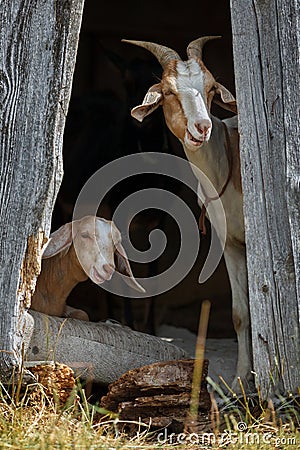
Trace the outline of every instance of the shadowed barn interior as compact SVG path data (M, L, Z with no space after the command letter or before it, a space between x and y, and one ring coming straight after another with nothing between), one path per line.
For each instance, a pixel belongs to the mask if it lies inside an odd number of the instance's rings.
M53 214L52 231L72 219L73 208L78 195L85 183L94 172L109 162L126 155L141 152L163 152L186 158L179 142L167 129L161 107L141 124L130 116L130 109L140 103L149 87L160 78L162 71L161 67L151 52L120 42L123 38L156 42L175 49L182 58L186 60L186 48L189 42L201 36L210 35L221 35L222 39L210 42L204 48L204 62L217 79L235 95L229 1L213 0L209 3L191 1L187 7L169 2L159 2L154 0L149 4L134 1L105 3L94 0L86 0L70 105L68 113L63 147L64 167L64 177ZM209 299L212 303L208 334L210 338L235 337L231 316L231 291L223 258L215 272L206 283L199 285L197 280L209 248L210 232L201 241L201 248L196 263L185 279L169 291L149 300L131 300L109 293L89 280L78 285L70 295L69 304L85 310L93 322L110 318L128 325L134 329L154 333L162 323L185 328L195 333L197 329L202 299ZM162 228L166 234L168 242L165 252L158 260L148 264L131 263L135 276L151 276L164 270L173 262L180 245L178 228L174 220L164 212L149 209L136 216L130 226L130 235L133 243L140 251L149 247L148 234L157 227ZM110 219L119 203L133 192L149 187L158 187L169 190L187 202L197 221L201 212L194 193L181 183L158 175L144 175L117 184L108 194L100 206L98 215ZM213 105L212 113L220 118L231 117L229 113Z

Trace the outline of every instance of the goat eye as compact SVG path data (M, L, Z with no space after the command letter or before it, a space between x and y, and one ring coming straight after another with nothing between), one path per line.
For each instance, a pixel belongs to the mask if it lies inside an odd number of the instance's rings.
M81 237L84 238L90 238L90 237L89 233L85 232L83 232L82 234L81 232Z
M175 95L171 90L168 90L164 92L165 97L166 96Z

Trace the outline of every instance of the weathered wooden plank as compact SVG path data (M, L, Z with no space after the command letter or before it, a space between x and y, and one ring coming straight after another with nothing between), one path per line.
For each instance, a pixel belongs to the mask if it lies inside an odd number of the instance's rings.
M295 0L292 2L284 2L281 0L278 9L278 19L281 25L279 29L279 38L282 44L280 48L281 65L282 71L282 83L284 95L283 99L284 119L283 123L286 142L285 150L287 163L286 178L286 188L289 225L291 230L292 254L296 270L296 275L295 279L298 302L298 316L300 319L300 209L300 173L299 150L300 122L300 96L299 92L300 78L300 27L299 23L300 19L300 0ZM300 362L298 358L298 368ZM282 3L285 4L283 9Z
M299 228L299 185L300 173L297 141L299 134L299 119L297 111L299 106L299 45L300 33L298 17L299 11L299 0L288 2L277 0L244 2L240 0L231 0L233 39L237 96L239 111L239 122L241 138L241 166L243 183L247 254L254 368L257 375L257 383L261 385L264 395L271 391L296 391L300 383L299 372L300 339L299 332L299 284L300 272L299 257L300 251ZM270 386L270 376L273 380Z
M62 178L62 147L63 133L70 95L84 0L71 0L62 2L58 0L2 0L0 7L0 167L1 174L0 191L0 306L1 310L0 333L0 379L5 380L10 373L12 366L19 366L24 329L30 322L23 309L29 304L25 294L26 287L33 288L39 269L40 251L43 241L38 230L49 233L52 212L55 200ZM26 257L30 259L30 264L24 264L21 274L22 263L29 237L31 239Z

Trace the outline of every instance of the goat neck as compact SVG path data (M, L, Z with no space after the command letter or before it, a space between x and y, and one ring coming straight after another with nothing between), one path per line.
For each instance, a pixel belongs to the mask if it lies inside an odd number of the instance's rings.
M51 315L62 316L64 312L67 297L75 286L81 281L85 281L88 277L83 270L78 261L73 243L67 252L62 252L52 257L42 261L42 270L37 282L36 290L31 303L32 309L48 314L51 310Z
M223 143L225 142L224 135L224 125L220 120L213 116L211 116L212 124L212 132L209 141L204 143L197 151L191 151L183 144L184 150L189 161L202 171L209 179L214 186L217 192L220 192L228 175L229 167L228 161Z

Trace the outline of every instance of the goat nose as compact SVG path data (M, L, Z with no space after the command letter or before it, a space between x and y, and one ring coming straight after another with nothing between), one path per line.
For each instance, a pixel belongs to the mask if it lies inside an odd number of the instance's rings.
M206 136L209 131L211 127L211 122L208 120L204 119L199 122L195 123L195 126L198 131L205 136Z
M109 275L113 273L115 269L113 265L111 264L104 264L103 267L104 271L109 274Z

